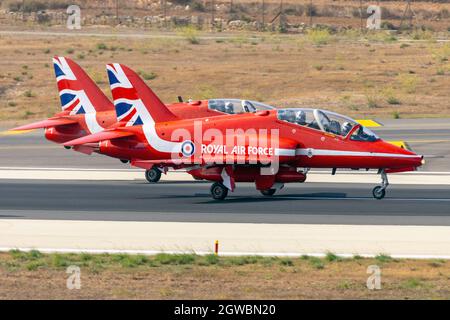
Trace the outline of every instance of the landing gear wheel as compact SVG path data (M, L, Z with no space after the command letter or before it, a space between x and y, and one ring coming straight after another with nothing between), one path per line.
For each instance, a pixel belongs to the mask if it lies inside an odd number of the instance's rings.
M265 190L260 190L261 194L268 197L272 196L276 193L276 189L267 189Z
M384 198L386 193L386 189L389 185L389 183L387 175L385 170L384 169L380 169L379 172L381 174L382 182L381 186L378 186L374 188L372 192L374 198L379 200Z
M228 194L228 190L222 183L216 182L213 184L212 185L210 190L212 198L216 200L222 200L226 198Z
M384 198L386 193L385 188L382 187L382 186L378 186L374 188L372 193L374 198L380 200Z
M161 171L157 168L153 167L152 169L148 170L146 170L145 175L146 178L149 183L156 183L160 180L161 176Z

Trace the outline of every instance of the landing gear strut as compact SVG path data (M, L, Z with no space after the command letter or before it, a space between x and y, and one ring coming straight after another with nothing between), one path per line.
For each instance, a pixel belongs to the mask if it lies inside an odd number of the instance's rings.
M216 183L213 183L210 190L212 198L216 200L223 200L227 197L228 193L228 188L226 188L223 184L219 182L214 182Z
M149 183L156 183L160 180L161 176L161 172L158 168L154 167L150 168L152 169L146 170L145 175L146 178Z
M383 170L381 171L382 185L380 186L378 186L373 189L373 197L376 199L380 200L384 198L386 193L386 188L387 188L389 184L386 172Z

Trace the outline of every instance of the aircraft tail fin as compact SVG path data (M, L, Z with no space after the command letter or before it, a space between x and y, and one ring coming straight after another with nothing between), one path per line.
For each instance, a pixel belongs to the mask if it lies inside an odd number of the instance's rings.
M60 97L62 110L71 115L93 113L105 111L114 111L114 106L111 102L99 88L96 84L86 73L82 68L71 59L64 57L55 56L53 59L53 64L59 93Z
M125 65L115 63L107 65L107 71L113 98L117 116L118 122L125 122L127 126L147 124L153 125L159 122L173 121L178 119L165 105L159 98L145 83L139 76L139 75Z

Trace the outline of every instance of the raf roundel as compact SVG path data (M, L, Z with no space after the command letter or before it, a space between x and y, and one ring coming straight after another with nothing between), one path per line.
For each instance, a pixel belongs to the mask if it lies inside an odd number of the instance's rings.
M186 157L189 157L193 155L195 151L195 146L193 142L191 141L185 141L181 146L181 150L182 154Z

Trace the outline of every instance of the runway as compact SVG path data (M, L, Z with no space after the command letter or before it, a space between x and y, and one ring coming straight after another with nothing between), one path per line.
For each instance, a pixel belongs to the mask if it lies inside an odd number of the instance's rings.
M117 160L97 155L88 156L67 150L44 139L41 130L18 135L0 134L0 250L36 248L45 251L80 252L124 252L133 253L184 252L211 253L215 239L221 241L221 254L295 255L308 254L323 255L328 251L343 255L359 254L372 256L382 252L397 257L429 257L450 258L450 119L380 120L385 126L374 129L384 140L407 141L414 151L425 155L427 164L417 173L391 175L387 196L382 200L374 200L370 190L379 183L379 177L370 174L347 172L331 176L329 172L311 172L305 184L289 184L272 198L265 198L250 184L239 184L235 192L222 202L213 201L209 194L210 183L181 179L179 173L169 173L165 181L150 185L143 179L143 170L133 169Z
M252 184L239 184L237 190L222 202L212 200L209 193L210 183L198 182L162 182L151 185L142 180L130 181L40 181L0 180L0 219L29 219L111 221L147 221L180 222L296 224L340 224L363 225L431 225L450 226L450 186L395 185L390 188L387 197L381 201L373 199L371 194L372 184L335 184L317 183L291 184L271 198L264 197L257 192Z

